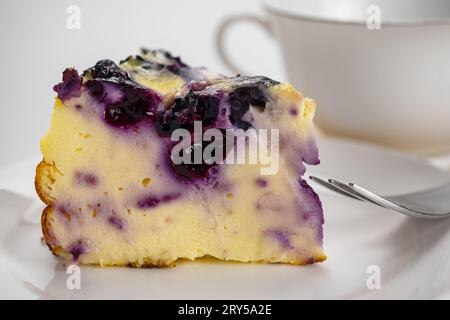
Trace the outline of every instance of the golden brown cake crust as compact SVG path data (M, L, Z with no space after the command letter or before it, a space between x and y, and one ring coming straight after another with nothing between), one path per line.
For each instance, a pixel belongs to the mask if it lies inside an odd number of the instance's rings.
M47 245L53 254L57 256L60 256L64 250L59 246L57 245L57 241L52 231L51 225L52 219L53 200L49 193L51 189L51 184L53 184L55 180L50 174L50 169L52 165L47 164L43 159L36 168L35 184L35 188L38 195L41 200L47 205L44 209L42 213L41 220L41 224L44 240Z
M44 191L42 180L44 179L44 171L47 165L44 161L45 160L41 160L39 164L37 166L35 172L36 170L35 181L35 189L40 199L46 204L50 204L51 200L46 191Z

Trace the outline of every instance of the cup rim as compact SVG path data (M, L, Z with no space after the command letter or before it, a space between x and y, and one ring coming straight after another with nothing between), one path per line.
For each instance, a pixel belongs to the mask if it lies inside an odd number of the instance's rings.
M264 0L262 6L269 13L288 18L296 20L302 20L326 24L344 25L365 26L367 21L358 19L349 19L335 18L323 17L316 15L303 14L299 12L289 11L281 6L274 0ZM403 21L399 20L399 21L388 20L383 22L381 26L396 27L423 26L441 26L450 24L450 17L446 18L439 18L423 20L417 19L418 20Z

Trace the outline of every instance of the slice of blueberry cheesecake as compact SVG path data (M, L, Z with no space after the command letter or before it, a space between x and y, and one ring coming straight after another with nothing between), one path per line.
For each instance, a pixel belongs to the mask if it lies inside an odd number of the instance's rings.
M62 82L54 86L57 95L49 131L40 143L44 160L37 166L35 186L38 194L47 206L42 215L42 229L46 243L54 254L65 259L83 264L143 266L171 266L179 259L193 259L208 256L223 260L250 262L309 264L326 260L322 244L323 211L318 196L303 178L306 164L319 164L312 120L316 106L313 100L305 98L288 83L280 83L265 77L224 76L213 73L204 68L193 68L164 50L143 50L139 55L131 56L117 64L110 60L102 60L81 74L71 67L64 71Z

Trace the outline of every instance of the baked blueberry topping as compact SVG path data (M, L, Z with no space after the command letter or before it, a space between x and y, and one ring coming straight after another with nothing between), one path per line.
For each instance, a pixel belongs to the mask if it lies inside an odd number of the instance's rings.
M294 248L290 242L290 237L288 233L288 232L281 230L268 230L264 233L266 233L266 235L273 237L275 240L279 242L281 246L287 249L292 249Z
M84 75L88 75L95 79L109 79L118 81L123 80L130 80L128 73L124 70L118 67L116 63L111 60L105 59L97 62L95 66L87 70Z
M191 136L191 144L181 149L179 156L183 159L189 158L190 159L189 163L175 164L171 157L173 148L176 144L169 145L168 154L170 167L181 180L187 182L202 182L210 184L214 182L220 172L219 163L225 159L227 154L226 152L232 148L227 146L226 132L225 129L219 129L222 134L221 154L216 152L218 147L212 149L211 154L207 154L211 158L206 158L204 152L206 147L213 143L216 143L213 138L213 141L195 141L193 133ZM195 162L195 154L201 155L201 163Z
M146 196L142 198L137 201L137 207L141 209L146 209L155 207L162 203L166 203L175 200L180 197L180 193L169 193L171 194L160 195L162 196L150 195Z
M143 120L156 109L160 101L159 96L151 90L143 87L131 80L127 72L120 68L112 61L107 59L98 61L95 66L86 71L85 75L93 79L87 81L85 84L91 95L96 98L98 102L105 104L105 120L110 124L119 127L129 126L137 123Z
M120 230L123 230L125 228L125 224L124 224L123 220L118 217L114 215L113 215L108 218L108 221L111 225Z
M174 165L172 162L171 165L176 174L181 177L188 181L196 181L211 182L219 174L219 169L216 165L212 165L204 163L200 164L184 164Z
M268 181L266 179L262 178L258 178L256 179L256 183L259 187L263 188L267 187L268 183Z
M229 118L232 124L239 128L246 130L251 127L251 124L243 120L243 116L247 113L251 105L259 111L264 111L266 103L268 99L265 93L265 88L276 83L272 80L267 78L257 78L257 80L249 81L240 80L241 84L233 91L229 94L230 114Z
M156 93L147 89L129 86L123 86L122 91L123 96L121 100L105 107L105 119L109 124L120 127L126 127L137 123L148 117L152 117L156 108L160 101L160 99Z
M105 120L110 124L119 127L126 127L138 123L155 111L161 99L155 92L139 85L130 78L127 72L123 70L110 60L100 60L96 65L85 72L85 76L89 76L92 80L86 81L85 85L91 95L100 103L105 104Z
M88 90L91 96L92 96L97 99L97 101L101 102L105 102L104 101L106 94L106 92L103 85L102 81L94 81L90 80L92 81L87 81L84 85Z
M302 218L305 220L314 219L318 219L319 223L323 224L324 220L321 200L320 199L317 194L312 188L305 180L300 178L298 181L301 192L308 196L303 198L309 200L302 203L303 213L304 211ZM323 241L323 230L319 230L317 237L319 241Z
M75 242L69 247L68 252L72 255L73 261L77 262L80 256L88 251L88 246L86 241L82 239L79 240Z
M172 160L169 160L170 166L177 175L179 177L186 181L193 181L197 180L204 181L209 181L217 176L219 170L216 168L217 164L213 163L207 163L203 159L201 163L194 163L194 159L195 149L200 148L202 153L205 147L205 143L196 143L182 150L183 153L192 155L191 162L189 163L174 164Z
M217 118L219 106L219 98L212 95L203 95L190 90L186 96L176 98L171 108L159 114L156 123L157 132L162 136L170 136L175 129L182 128L192 131L194 126L194 121L202 121L202 126L205 127L213 124Z
M78 97L81 95L81 91L82 79L79 75L76 69L72 68L67 68L63 73L62 82L54 86L53 89L57 94L60 100L64 101L73 97Z
M121 63L127 62L129 64L133 66L139 66L143 68L143 69L160 71L161 70L167 70L178 75L181 75L183 69L189 68L189 66L187 65L178 57L173 56L172 54L166 51L162 50L155 50L141 49L141 51L144 56L136 55L134 56L130 56L126 59L120 62ZM152 61L144 57L149 54L154 56L162 62Z
M98 182L97 178L95 175L88 173L80 172L76 172L75 175L75 181L79 184L85 185L88 186L96 186Z

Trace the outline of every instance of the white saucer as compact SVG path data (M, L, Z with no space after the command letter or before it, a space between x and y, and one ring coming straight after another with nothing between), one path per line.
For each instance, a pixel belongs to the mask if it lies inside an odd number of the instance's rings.
M258 299L349 298L375 299L386 298L448 298L450 294L450 220L433 221L415 220L387 210L331 193L313 184L321 197L325 213L325 248L328 258L324 263L303 267L284 265L270 265L223 263L215 261L181 262L174 269L142 269L81 267L81 289L68 290L66 283L69 276L61 262L54 258L40 240L39 214L43 206L37 199L33 189L34 167L39 158L24 161L0 170L0 298L90 298L207 299ZM331 177L359 183L381 193L390 194L414 191L439 185L450 180L449 175L420 159L375 147L342 140L321 139L319 143L322 163L319 167L309 168L308 173L324 178ZM376 290L378 270L381 288Z

